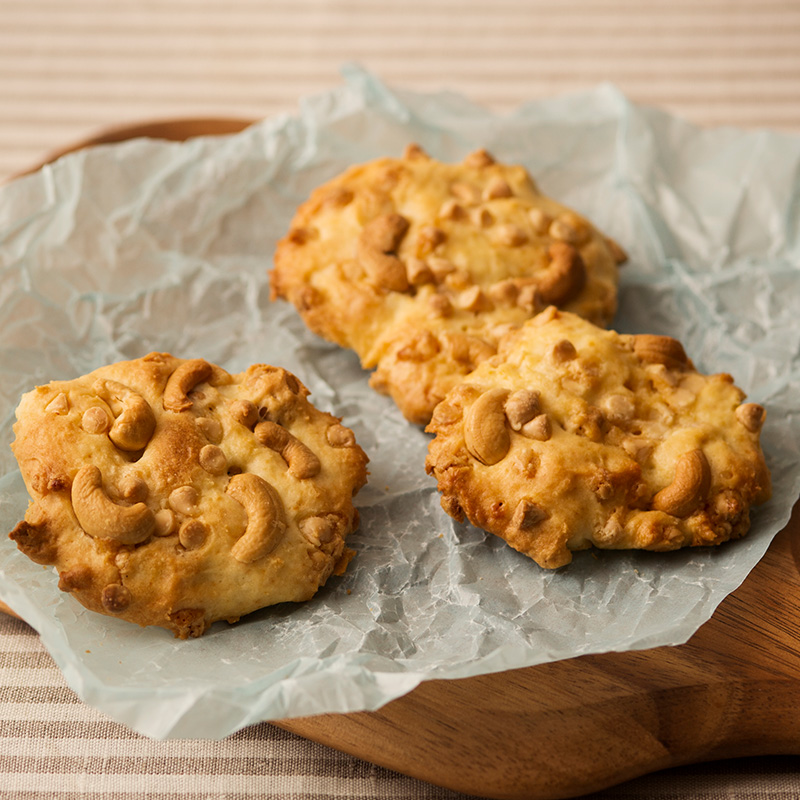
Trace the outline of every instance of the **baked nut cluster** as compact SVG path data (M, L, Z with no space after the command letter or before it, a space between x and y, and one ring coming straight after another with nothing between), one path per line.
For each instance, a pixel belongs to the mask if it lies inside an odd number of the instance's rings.
M215 620L232 620L273 603L309 600L332 573L343 571L351 554L344 542L359 520L351 498L366 481L366 457L348 427L310 404L306 387L285 369L257 364L236 376L202 359L185 360L153 352L143 358L107 366L72 381L51 382L24 395L18 408L13 448L32 500L25 517L10 535L21 550L38 563L57 566L60 589L71 593L88 608L138 623L169 628L180 638L200 636Z
M427 431L434 433L425 467L436 477L444 508L453 518L470 522L501 537L546 569L570 563L573 551L589 548L665 550L718 543L743 536L749 528L749 507L770 497L770 478L758 440L766 412L760 405L747 402L728 374L699 374L676 339L652 335L623 335L601 329L572 314L551 307L502 339L498 354L484 362L438 405Z
M285 237L278 243L271 278L272 297L292 301L312 332L356 352L365 368L375 370L370 381L374 389L391 396L407 419L418 424L427 424L437 403L469 372L495 353L499 335L553 303L604 326L616 312L618 265L627 258L621 248L573 211L542 195L524 167L498 163L483 149L458 164L440 163L412 144L401 158L385 158L353 167L316 190L298 210Z
M770 498L770 478L758 440L766 411L746 399L729 374L701 375L675 339L661 335L626 336L604 329L616 313L618 266L627 259L621 248L578 214L541 194L524 168L501 164L481 149L458 164L442 164L411 144L401 159L386 158L356 166L317 189L299 209L275 253L270 296L290 300L312 332L357 353L374 389L391 396L405 417L433 434L425 465L438 484L445 512L500 536L545 568L560 568L585 548L668 550L714 544L743 536L750 527L749 508ZM24 395L17 410L13 449L33 502L10 536L31 560L57 567L60 587L92 610L144 625L162 626L180 638L199 637L216 620L233 620L274 603L309 600L332 574L342 574L352 554L344 542L359 520L351 499L367 480L367 457L340 419L314 408L301 381L279 366L255 365L236 376L207 361L155 353L105 367L72 381L51 382Z

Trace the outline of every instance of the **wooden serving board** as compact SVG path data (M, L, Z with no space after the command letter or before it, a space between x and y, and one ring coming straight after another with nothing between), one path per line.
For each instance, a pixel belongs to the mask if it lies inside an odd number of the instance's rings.
M711 618L685 645L589 656L462 680L430 681L377 711L298 718L277 723L284 729L366 760L453 790L487 797L538 800L573 797L610 786L653 771L694 762L753 755L800 754L800 515L799 502L789 523L739 589L725 599ZM52 158L83 146L143 136L180 140L193 136L237 132L250 123L246 120L180 120L115 129L52 154Z

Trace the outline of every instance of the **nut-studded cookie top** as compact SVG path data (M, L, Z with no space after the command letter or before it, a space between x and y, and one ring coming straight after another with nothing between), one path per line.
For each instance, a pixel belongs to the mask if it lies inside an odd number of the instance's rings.
M624 252L581 216L541 194L523 167L499 164L486 151L477 151L459 164L443 164L411 145L400 159L385 158L352 168L316 190L297 212L287 236L278 244L271 278L272 296L291 300L313 332L356 352L365 368L375 368L372 387L391 395L409 421L425 424L446 392L483 360L495 353L498 333L510 324L520 324L551 303L605 326L616 311L617 264L625 260Z
M749 508L770 497L770 480L758 439L765 413L760 405L747 402L728 374L704 375L697 372L677 339L650 335L629 336L603 330L573 315L550 308L501 340L499 354L481 365L437 407L428 430L435 434L425 466L437 479L445 511L500 536L544 567L555 568L571 562L573 551L588 548L671 550L686 546L714 545L744 535L749 528Z
M180 638L201 635L216 619L230 620L277 602L309 600L334 570L344 569L350 554L343 543L359 519L351 498L366 481L366 457L351 432L336 418L315 408L307 399L308 391L292 374L280 368L257 364L235 376L202 359L185 360L154 352L140 359L111 365L74 380L49 383L24 395L18 408L13 449L32 499L24 520L10 534L22 551L39 563L56 565L60 586L90 609L139 623L169 628Z

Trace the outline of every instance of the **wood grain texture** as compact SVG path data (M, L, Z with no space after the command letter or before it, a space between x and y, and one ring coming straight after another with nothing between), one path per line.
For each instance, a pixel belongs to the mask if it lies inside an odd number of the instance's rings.
M789 523L739 589L726 598L709 621L683 646L589 656L464 680L430 681L377 711L292 719L277 724L286 730L387 768L457 791L494 798L541 800L574 797L669 767L738 756L800 754L800 615L796 612L800 590L800 502ZM86 146L146 135L173 140L235 132L250 123L247 119L185 119L117 127L54 152L49 158ZM0 610L12 611L0 601Z
M800 754L800 615L796 612L800 588L800 504L796 505L790 525L778 535L762 561L739 588L723 602L712 618L685 645L632 652L594 655L529 668L456 681L431 681L375 712L310 717L277 723L283 728L361 758L454 790L495 798L538 800L572 797L605 788L650 772L693 762L752 755Z

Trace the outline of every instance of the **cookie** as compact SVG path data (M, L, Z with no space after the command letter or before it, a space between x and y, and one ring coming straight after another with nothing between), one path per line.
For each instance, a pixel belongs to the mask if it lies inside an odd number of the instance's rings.
M547 569L569 564L573 551L589 548L666 550L716 544L745 535L750 525L749 508L770 498L770 477L758 440L766 411L758 404L744 402L745 396L728 374L699 374L678 341L666 336L620 334L599 328L573 314L550 308L503 338L497 355L483 363L438 406L427 430L433 434L425 467L437 480L444 510L459 521L465 520L500 537Z
M183 360L160 352L104 367L76 380L51 382L24 395L18 407L13 450L32 500L24 518L10 534L22 552L38 563L56 566L60 587L89 609L140 624L166 627L179 638L198 637L216 620L234 620L273 603L308 601L332 574L342 572L352 554L344 540L359 522L351 498L366 481L366 457L348 428L307 401L308 389L287 370L258 364L235 376L202 359Z
M272 299L283 298L294 304L309 328L321 337L355 351L365 369L374 369L371 387L392 397L406 418L421 425L428 422L434 407L459 380L496 352L498 336L510 325L518 325L552 303L603 326L609 323L617 309L618 264L627 258L619 246L596 230L586 219L541 193L523 166L498 164L485 150L477 151L458 164L443 164L410 145L402 158L384 158L353 167L316 190L297 211L287 235L278 244L270 277Z

